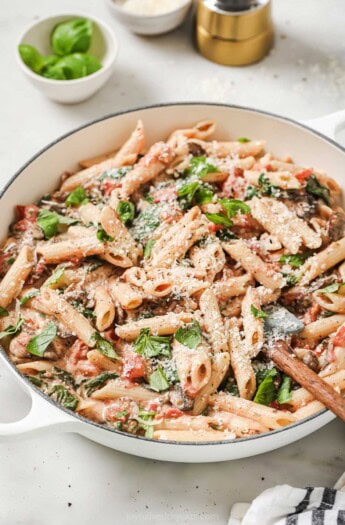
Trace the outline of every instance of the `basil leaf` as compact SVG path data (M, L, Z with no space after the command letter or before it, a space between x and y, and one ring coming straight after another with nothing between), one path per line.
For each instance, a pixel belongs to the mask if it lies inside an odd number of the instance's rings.
M303 265L305 261L310 255L311 254L297 254L293 255L284 255L280 257L279 262L288 264L292 267L294 268L298 268Z
M201 328L198 322L194 320L190 323L186 324L178 329L175 334L175 338L177 341L191 349L197 348L202 341L202 335Z
M103 227L99 225L98 228L96 235L99 240L105 243L106 242L110 242L114 241L114 238L107 234L103 228Z
M49 397L50 397L63 406L68 409L75 411L78 405L78 398L71 393L67 388L59 384L52 387L48 393Z
M233 223L229 218L224 215L217 213L207 213L205 214L207 218L207 219L215 224L224 226L225 227L230 227L234 224Z
M37 290L29 293L25 296L20 299L20 303L22 306L26 304L29 300L39 295L41 291Z
M144 251L144 258L148 258L151 254L151 252L156 241L155 239L151 239L146 243Z
M20 44L18 48L19 53L22 60L26 66L36 73L40 73L44 65L43 58L36 48L30 45Z
M269 180L265 175L264 173L261 173L258 178L258 182L260 189L260 193L265 196L279 197L281 194L281 190L278 186L271 184Z
M117 168L113 168L109 170L104 171L98 178L98 180L102 182L105 179L113 179L115 180L123 178L127 173L133 169L133 167L131 166L124 166L126 167Z
M145 328L140 331L140 334L135 341L133 348L135 352L146 357L147 358L151 358L160 355L170 357L171 353L170 337L166 336L154 336L150 335L150 328Z
M296 284L298 281L300 277L292 273L291 274L283 273L282 274L286 281L286 285L288 286L292 286Z
M263 319L268 317L268 314L262 310L257 308L252 304L251 304L250 308L251 312L255 318L261 318Z
M65 201L66 206L79 206L87 203L88 199L84 188L80 186L79 186L72 192L69 195Z
M291 384L291 378L288 376L284 375L283 379L278 392L277 399L280 404L284 404L288 402L292 399Z
M250 214L251 212L250 207L244 202L240 200L236 199L220 199L219 201L222 206L226 212L229 219L230 219L236 216L239 211L242 214Z
M4 308L0 306L0 317L5 317L9 315L9 312Z
M0 332L0 340L9 336L13 336L14 335L20 331L24 321L22 318L19 318L16 324L17 325L12 325L8 326L5 330Z
M51 373L55 379L58 379L64 383L73 387L73 389L76 385L74 378L70 373L65 370L62 369L54 366L52 369Z
M130 229L131 234L136 240L141 242L145 240L151 233L154 230L160 225L161 221L160 216L162 209L160 205L153 204L152 206L149 206L134 219L132 228Z
M55 338L57 334L57 328L54 323L50 322L42 332L36 336L32 338L26 346L27 351L33 355L40 356L38 357L43 357L45 352L47 348L50 344Z
M71 80L81 78L92 74L101 69L102 65L96 57L83 53L73 53L75 54L70 54L59 59L54 63L46 67L43 72L43 76L47 78L52 78L56 80Z
M203 204L210 202L213 200L213 195L214 195L211 189L205 185L201 184L194 195L196 204L200 205Z
M119 359L119 357L116 353L113 347L112 343L111 343L100 335L98 332L94 332L94 333L91 338L90 342L95 345L96 349L100 351L103 355L112 359Z
M148 379L149 380L149 384L151 389L157 392L160 392L168 389L169 387L169 383L166 377L164 372L161 367L158 367L156 371L151 374Z
M314 196L321 198L328 205L330 205L330 191L327 187L320 184L316 176L312 175L308 178L307 183L305 188L308 193Z
M246 143L250 142L250 139L249 139L245 137L241 137L236 140L241 143Z
M124 224L126 224L133 221L135 214L135 209L134 204L128 201L119 201L118 205L116 210L121 220Z
M78 220L63 216L45 209L43 209L38 213L37 223L43 232L46 239L49 239L56 235L59 231L59 225L69 225L78 222Z
M95 390L96 390L104 386L108 380L113 379L117 379L118 375L114 373L110 372L104 372L99 375L95 377L84 382L83 385L85 392L88 398Z
M191 157L189 168L186 169L184 173L186 175L195 175L201 178L205 176L209 173L215 173L220 171L218 167L215 166L208 161L206 156L201 156L197 157Z
M254 402L265 405L269 405L275 398L276 392L274 383L273 378L277 376L277 370L273 368L273 369L267 371L264 378L260 383L254 398Z
M51 286L56 284L64 274L65 270L65 267L63 266L53 272L53 273L50 277L45 284L45 286L47 286L51 287Z
M326 293L334 293L338 291L339 289L344 283L337 283L335 282L321 289L317 290L317 293L325 294Z
M203 204L212 201L213 197L213 193L211 189L207 186L196 181L187 183L183 184L178 190L178 198L182 209L186 209L192 206L194 200L196 204Z
M53 30L51 37L51 42L52 48L55 54L61 56L67 55L74 52L86 52L90 47L93 30L93 24L91 20L84 18L74 18L74 19L58 24Z

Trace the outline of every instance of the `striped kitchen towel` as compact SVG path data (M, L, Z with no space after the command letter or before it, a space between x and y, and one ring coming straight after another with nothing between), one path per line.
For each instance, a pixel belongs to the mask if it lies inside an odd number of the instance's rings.
M309 487L305 489L295 488L288 485L281 485L266 490L255 499L252 504L240 503L235 504L232 508L228 525L345 525L345 473L338 481L334 488L311 488Z

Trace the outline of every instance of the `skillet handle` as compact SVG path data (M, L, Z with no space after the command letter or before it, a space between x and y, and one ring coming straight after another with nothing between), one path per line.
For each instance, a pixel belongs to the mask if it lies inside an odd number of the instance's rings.
M6 423L0 422L0 442L16 439L23 437L31 437L43 431L49 432L64 431L74 431L78 423L73 417L63 412L56 407L50 406L48 402L43 399L36 392L30 392L32 403L29 413L22 419L18 421Z
M341 129L345 127L345 110L341 110L330 114L303 122L305 124L309 127L324 134L330 138L336 140L336 135Z

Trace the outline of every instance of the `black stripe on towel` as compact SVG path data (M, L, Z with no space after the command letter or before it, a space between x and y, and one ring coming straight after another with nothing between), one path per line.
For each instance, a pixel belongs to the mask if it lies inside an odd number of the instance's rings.
M298 523L298 514L304 511L308 506L310 501L310 497L313 490L313 488L307 486L305 495L303 499L296 507L294 512L289 515L288 516L286 520L286 525L297 525Z
M337 521L337 525L345 525L345 510L340 510L338 513Z
M333 508L335 501L336 494L336 490L334 489L329 488L325 488L323 494L321 502L318 508L322 510L329 510Z
M324 522L325 515L325 511L320 509L317 509L312 511L312 517L311 524L314 525L325 525L325 520Z

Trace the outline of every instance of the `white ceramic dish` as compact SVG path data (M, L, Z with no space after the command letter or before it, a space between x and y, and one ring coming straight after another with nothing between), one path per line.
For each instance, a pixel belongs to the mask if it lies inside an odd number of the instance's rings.
M69 104L81 102L87 99L97 92L107 81L113 72L118 50L118 45L114 32L109 26L99 19L84 13L68 13L59 15L46 17L34 23L26 29L19 39L16 50L17 63L24 74L33 85L47 97L57 102L62 103ZM51 54L50 41L50 36L53 29L57 24L71 19L80 17L85 18L90 18L94 23L94 29L93 36L89 53L96 56L102 64L102 68L98 71L89 76L73 80L56 80L43 77L35 73L25 65L20 56L18 50L18 44L28 44L37 48L39 52L46 55Z
M16 204L28 204L34 202L44 193L48 193L55 187L62 172L76 169L79 159L96 155L120 146L133 128L138 119L143 119L149 143L165 138L174 129L185 127L201 120L212 119L217 122L217 138L224 139L231 137L248 136L253 139L266 138L269 150L280 156L291 154L296 162L306 165L315 165L327 171L345 189L345 185L342 175L345 171L345 150L332 140L302 124L281 117L250 109L216 104L182 103L150 107L109 116L84 126L62 137L42 150L17 172L0 194L0 204L2 212L2 220L0 226L0 238L6 238L8 226L14 218L14 208ZM72 413L57 405L38 390L21 375L10 361L5 352L0 347L0 358L10 369L20 385L28 392L32 399L30 414L20 421L11 423L0 423L0 440L10 440L43 432L69 431L78 433L106 446L125 452L144 457L177 462L210 462L234 459L251 456L272 450L296 441L322 427L334 418L333 414L325 410L291 426L265 434L230 441L202 443L184 443L152 440L111 430ZM345 122L345 111L313 122L314 127L333 136L336 128Z
M176 28L183 23L192 4L192 0L184 0L183 4L178 8L174 10L160 15L148 16L138 15L124 10L121 6L122 0L106 0L106 4L110 10L120 22L133 32L142 35L157 35L169 32Z

